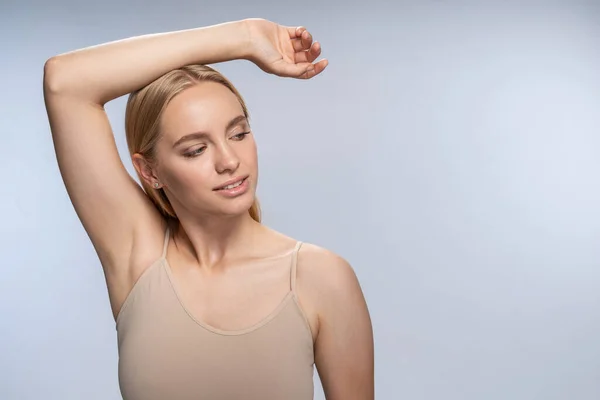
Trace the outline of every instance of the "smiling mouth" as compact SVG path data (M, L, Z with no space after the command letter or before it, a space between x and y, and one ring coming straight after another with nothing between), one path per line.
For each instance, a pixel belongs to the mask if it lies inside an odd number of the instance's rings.
M233 189L239 186L245 182L248 177L245 177L234 183L227 185L214 189L215 191L222 190L228 190Z

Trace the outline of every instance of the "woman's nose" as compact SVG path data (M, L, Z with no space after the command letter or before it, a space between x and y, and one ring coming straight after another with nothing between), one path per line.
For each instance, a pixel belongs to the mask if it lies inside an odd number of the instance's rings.
M240 163L238 158L234 151L230 147L225 145L219 150L217 157L215 166L218 173L230 172L234 172L238 168Z

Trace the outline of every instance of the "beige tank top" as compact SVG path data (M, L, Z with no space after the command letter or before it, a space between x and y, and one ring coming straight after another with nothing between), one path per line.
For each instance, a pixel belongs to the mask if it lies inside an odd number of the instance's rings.
M290 291L272 313L252 327L236 331L226 331L212 327L194 318L179 299L166 257L170 231L166 230L162 256L147 269L138 280L126 299L117 317L116 324L119 358L119 384L124 400L222 400L269 400L273 399L298 400L313 399L313 374L314 358L312 337L308 321L299 304L295 290L297 254L302 242L297 244L290 258Z

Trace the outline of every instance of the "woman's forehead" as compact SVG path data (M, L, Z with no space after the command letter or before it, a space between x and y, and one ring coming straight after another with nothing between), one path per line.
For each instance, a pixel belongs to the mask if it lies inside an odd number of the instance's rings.
M178 136L182 134L199 131L206 132L225 130L232 119L244 114L239 100L229 89L218 83L208 82L196 85L185 90L173 98L164 111L161 121L161 128L165 134Z

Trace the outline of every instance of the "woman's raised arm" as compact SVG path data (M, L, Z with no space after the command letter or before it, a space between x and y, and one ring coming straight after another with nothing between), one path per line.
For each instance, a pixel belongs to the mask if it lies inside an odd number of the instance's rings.
M102 265L109 273L108 278L129 284L121 279L133 279L125 266L131 265L132 250L138 233L151 231L162 232L162 218L143 190L128 173L120 159L104 105L111 100L139 89L171 70L190 64L210 64L237 59L250 60L268 73L299 78L311 78L323 70L327 63L325 59L313 65L320 52L320 46L304 28L285 27L263 19L249 19L193 29L140 36L81 49L52 57L44 64L44 97L60 172L73 205L100 258Z

